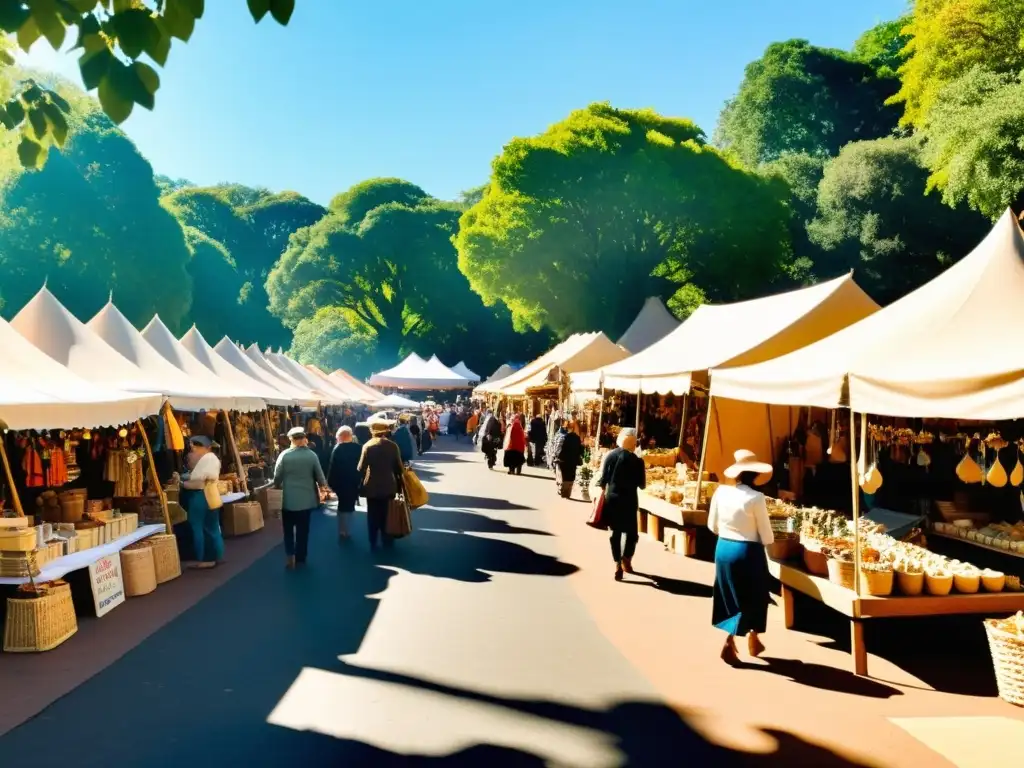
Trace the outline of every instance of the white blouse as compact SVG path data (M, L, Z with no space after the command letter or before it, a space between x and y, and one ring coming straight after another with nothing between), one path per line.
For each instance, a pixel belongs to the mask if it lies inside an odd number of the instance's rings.
M721 485L715 492L710 503L708 527L721 538L729 540L759 542L767 546L775 541L769 518L764 494L743 485L731 486Z
M215 481L220 479L221 462L214 453L210 452L201 456L196 465L189 474L187 479L182 481L182 485L188 489L202 489L207 481Z

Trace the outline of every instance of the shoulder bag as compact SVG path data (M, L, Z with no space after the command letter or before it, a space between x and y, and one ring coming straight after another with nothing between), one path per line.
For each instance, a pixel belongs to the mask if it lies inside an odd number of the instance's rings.
M208 506L211 510L215 510L220 509L223 505L223 501L219 491L218 481L212 480L207 480L204 484L203 490L204 496Z
M604 489L601 489L600 493L593 499L591 515L587 521L587 525L599 530L607 530L609 526L605 518L604 511L605 496Z

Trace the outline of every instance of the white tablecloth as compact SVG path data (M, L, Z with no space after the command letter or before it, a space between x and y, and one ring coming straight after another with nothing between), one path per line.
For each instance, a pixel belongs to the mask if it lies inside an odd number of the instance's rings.
M233 503L245 499L246 494L242 492L235 492L227 494L221 496L223 504Z
M44 565L39 576L34 577L36 582L56 580L75 570L85 568L102 557L114 554L129 545L155 534L164 532L165 528L163 524L141 525L136 531L105 544L58 558ZM31 581L26 577L0 577L0 584L11 585L18 585Z

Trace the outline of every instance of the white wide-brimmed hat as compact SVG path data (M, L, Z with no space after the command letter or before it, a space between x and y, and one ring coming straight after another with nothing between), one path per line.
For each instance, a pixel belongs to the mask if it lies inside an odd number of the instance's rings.
M723 473L728 479L736 479L742 472L753 472L759 475L771 475L773 471L773 467L769 464L758 460L754 452L746 449L741 449L734 452L734 463L725 469Z

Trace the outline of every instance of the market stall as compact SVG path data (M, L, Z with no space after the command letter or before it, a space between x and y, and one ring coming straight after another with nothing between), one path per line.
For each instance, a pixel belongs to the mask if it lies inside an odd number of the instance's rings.
M434 391L467 389L471 386L469 380L443 365L435 355L426 360L412 353L397 365L390 369L376 373L370 377L370 386L394 389L420 391Z
M460 361L454 366L452 366L451 370L458 375L466 379L471 384L477 384L481 381L480 376L467 367L464 361Z
M1015 446L1007 470L1003 450L1014 445L1000 433L1014 431L1024 408L1024 366L1016 334L1024 315L1024 234L1009 210L976 249L938 277L902 299L836 334L784 356L754 365L711 371L711 395L718 397L847 411L850 419L840 418L840 430L847 434L851 525L837 523L829 535L814 521L793 526L805 553L803 562L784 559L773 567L785 588L810 595L850 616L856 672L866 673L866 653L860 621L870 617L971 613L999 613L1024 609L1019 577L1005 569L986 569L905 544L895 545L861 523L861 504L886 484L871 446L889 432L908 436L893 443L907 451L922 472L938 474L943 470L933 460L943 444L966 445L964 456L948 470L964 488L989 482L1003 488L1014 471L1024 484L1024 466L1017 472L1012 460L1019 462ZM959 509L956 497L948 502L952 528L965 530L967 542L1011 552L1015 539L986 533L972 518L973 508ZM903 584L921 581L933 596L921 599ZM962 425L988 422L991 430L987 438ZM901 425L897 418L944 419L929 430L927 421ZM950 534L940 508L928 512L941 525L940 533ZM827 566L831 584L822 586L822 565Z
M366 393L365 402L372 402L383 397L383 393L377 390L365 383L357 379L342 369L337 369L328 375L331 380L350 385L354 390Z
M325 380L337 390L343 393L349 403L368 404L381 398L382 394L364 385L360 386L359 382L347 375L334 377L330 376L315 365L308 364L303 366L315 376Z
M500 366L485 380L474 389L473 396L477 398L481 398L495 390L497 384L518 370L518 369L507 363Z
M638 315L616 343L631 353L636 354L651 346L672 332L680 325L680 321L671 314L659 297L648 297Z

